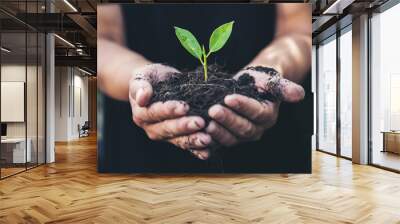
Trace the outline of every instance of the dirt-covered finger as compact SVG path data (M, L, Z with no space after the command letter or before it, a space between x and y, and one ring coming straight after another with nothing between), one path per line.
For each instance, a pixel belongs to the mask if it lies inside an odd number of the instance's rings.
M233 94L225 97L224 103L236 112L257 124L262 124L269 121L274 118L273 109L273 104L271 103L261 102L252 98L237 94Z
M138 105L143 107L145 106L149 103L153 93L153 89L151 84L148 79L143 78L139 77L133 77L130 82L129 89L129 96L130 100L134 100Z
M197 150L198 149L193 149L192 148L191 153L194 155L198 158L202 160L207 160L210 156L210 150L206 148L205 149L201 149Z
M189 107L186 103L179 101L167 101L165 102L157 102L152 104L148 107L142 107L136 106L133 110L133 116L137 118L146 123L154 123L159 122L170 119L178 118L185 115L189 111Z
M205 121L201 117L195 116L186 116L188 117L183 117L175 119L165 120L161 122L156 123L147 125L144 127L147 134L150 139L155 140L161 140L173 138L180 136L188 135L196 132L202 129L205 125Z
M304 98L305 94L303 87L289 80L283 78L279 80L279 85L278 85L280 93L281 101L290 102L296 102L300 101Z
M202 149L210 145L212 141L212 140L211 136L205 133L201 132L196 133L185 136L176 137L168 140L171 143L182 149L186 150L193 149Z
M229 109L223 106L219 105L213 105L209 110L209 114L211 118L212 118L236 136L240 138L244 138L245 139L250 138L255 134L257 130L255 125L252 122Z
M232 134L226 129L214 121L210 121L208 125L205 130L213 139L221 145L227 147L232 146L238 143L238 141L237 137Z

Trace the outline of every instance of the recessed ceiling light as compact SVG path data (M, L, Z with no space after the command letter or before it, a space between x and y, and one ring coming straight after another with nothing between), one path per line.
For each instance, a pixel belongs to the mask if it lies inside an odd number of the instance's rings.
M322 14L326 15L327 14L341 14L343 13L343 9L347 8L348 6L352 4L355 0L337 0L333 2L328 8L324 10Z
M85 70L78 67L78 71L79 70L84 73L90 76L94 75L93 74Z
M0 47L1 51L3 51L7 53L10 53L12 51L4 47L1 47L1 49Z
M65 4L67 4L74 12L78 12L78 10L67 0L63 0Z
M73 48L75 48L75 45L74 45L70 42L60 36L56 34L53 35L65 43Z

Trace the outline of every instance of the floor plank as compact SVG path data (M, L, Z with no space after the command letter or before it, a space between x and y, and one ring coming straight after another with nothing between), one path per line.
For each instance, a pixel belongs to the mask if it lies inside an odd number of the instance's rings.
M91 137L66 144L56 144L56 163L40 167L0 181L0 223L400 223L400 175L369 166L354 165L349 161L318 152L313 152L313 175L307 175L182 175L161 175L97 174L96 169L96 137Z

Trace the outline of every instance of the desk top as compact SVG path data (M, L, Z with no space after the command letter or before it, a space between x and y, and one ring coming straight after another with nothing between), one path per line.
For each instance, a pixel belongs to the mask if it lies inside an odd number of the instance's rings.
M381 131L381 133L388 134L400 134L400 131Z
M17 143L20 143L25 141L25 138L4 138L6 139L1 139L1 143L15 143L13 144ZM29 142L29 139L28 140Z

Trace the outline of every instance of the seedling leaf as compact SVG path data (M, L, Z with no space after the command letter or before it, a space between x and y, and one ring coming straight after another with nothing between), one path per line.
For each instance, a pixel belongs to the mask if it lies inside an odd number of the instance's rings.
M231 34L234 21L231 21L220 26L214 30L210 38L209 45L209 51L207 54L204 45L201 47L194 35L189 31L183 28L175 27L175 33L181 44L190 54L198 59L203 66L204 72L204 76L206 83L208 79L207 70L207 59L211 53L220 50L225 44L229 38Z
M210 38L209 45L209 53L215 52L221 49L225 44L229 38L231 34L234 21L231 21L231 22L223 24L214 30Z
M177 27L173 27L175 28L175 33L180 42L185 49L192 55L200 60L201 60L202 54L202 50L200 45L194 35L189 31L188 30Z

